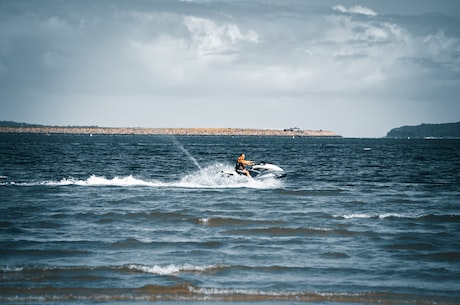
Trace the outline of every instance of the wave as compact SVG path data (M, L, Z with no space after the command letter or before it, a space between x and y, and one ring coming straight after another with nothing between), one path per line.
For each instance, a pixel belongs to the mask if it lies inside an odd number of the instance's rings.
M86 285L88 280L102 280L113 279L117 274L124 273L130 277L134 273L159 275L170 279L182 273L203 273L206 277L209 273L222 272L226 273L230 269L255 269L248 266L206 265L186 264L152 265L130 264L118 266L24 266L20 267L10 266L0 266L0 276L7 282L11 278L12 284L0 287L0 302L8 302L19 303L32 302L85 301L89 302L100 301L205 301L251 302L262 301L277 302L283 301L294 302L316 302L358 303L425 304L458 304L453 294L426 294L422 291L410 293L400 293L385 289L374 291L344 291L280 290L264 289L254 287L238 288L229 286L209 287L200 287L187 281L176 284L167 285L149 284L142 286L128 287L118 287L110 286L110 281L103 286ZM266 266L254 268L261 270L278 273L293 268L310 268L304 267ZM81 285L67 287L58 283L54 286L53 281L60 278L71 278L76 282L81 279ZM34 285L19 286L14 284L20 278L25 278ZM334 257L347 258L347 254L332 252L324 254Z
M219 217L213 218L199 218L198 221L199 224L211 227L240 227L254 225L265 225L282 224L286 223L284 221L274 220L264 220L246 219L242 219L227 217L229 218Z
M334 218L353 219L362 219L379 218L384 219L382 218L395 217L400 217L400 214L381 214L383 215L375 214L355 213L351 213L353 214L335 215L333 215Z
M213 272L217 271L228 267L224 265L213 265L197 266L189 264L176 265L174 264L160 266L158 265L151 266L131 264L123 267L122 269L125 270L154 274L163 275L172 275L180 273L199 272Z
M292 189L281 189L277 192L282 195L295 196L315 197L316 196L320 197L321 196L337 196L344 192L344 190L340 189L316 189L306 190L298 189L300 190Z
M40 274L45 272L50 273L50 272L57 273L66 273L70 272L75 273L108 272L123 273L141 273L163 275L173 275L181 273L200 272L206 273L209 272L213 272L227 268L231 266L221 265L194 265L184 263L186 264L151 265L130 264L119 266L97 266L93 267L89 266L46 266L42 265L30 266L0 266L0 274L4 274L4 277L10 274L18 273L25 274Z
M388 213L378 214L354 213L351 214L333 215L334 218L353 219L393 219L391 218L398 219L411 219L423 221L427 221L456 222L460 221L460 215L455 214L447 215L437 214L439 215L433 214L420 214L418 215L410 214Z
M77 287L70 288L49 286L45 287L0 287L0 302L29 302L36 301L41 302L76 301L181 301L244 302L270 301L275 302L292 302L327 303L331 302L344 303L380 303L403 304L458 304L457 298L441 295L413 294L383 291L351 292L276 291L253 289L198 287L186 282L181 284L168 286L151 284L135 288L99 288Z
M293 236L307 236L311 235L336 236L351 236L366 235L373 234L370 232L361 232L351 231L343 229L321 228L310 228L298 227L294 228L276 227L270 227L266 228L239 229L223 231L222 234L232 235L239 236L237 235L248 236L276 236L280 237Z
M232 167L224 164L214 164L194 172L184 175L180 180L172 182L165 182L158 180L137 178L132 175L124 176L116 176L112 178L107 178L104 176L92 175L86 179L82 180L71 177L62 179L57 181L53 180L34 182L17 182L11 181L1 182L0 185L7 186L83 186L89 187L94 186L134 187L140 186L147 187L201 188L245 188L266 189L279 188L283 185L280 180L273 178L269 178L262 180L257 180L242 176L235 175L231 177L223 173L232 171Z

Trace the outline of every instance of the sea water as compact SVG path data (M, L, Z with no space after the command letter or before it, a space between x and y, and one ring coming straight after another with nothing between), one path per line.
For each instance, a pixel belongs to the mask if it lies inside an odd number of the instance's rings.
M103 303L138 304L154 301L170 304L227 302L242 304L257 301L261 304L302 303L460 304L460 140L360 139L323 138L183 136L179 137L124 135L47 135L0 134L0 303L81 304ZM249 160L273 162L289 172L285 179L255 180L240 176L229 177L221 172L232 170L237 156L244 152Z

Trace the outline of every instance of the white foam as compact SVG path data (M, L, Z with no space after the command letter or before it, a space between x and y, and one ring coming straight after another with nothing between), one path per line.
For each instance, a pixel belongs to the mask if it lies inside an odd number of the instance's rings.
M378 218L383 219L392 217L397 218L419 218L419 215L406 215L394 213L386 213L384 214L380 214L379 213Z
M19 272L24 270L24 268L23 267L7 266L0 266L0 271L3 272Z
M61 186L73 185L82 186L161 186L161 183L157 181L147 181L135 178L131 175L124 177L120 177L116 176L110 180L104 176L91 175L90 177L85 180L81 180L73 178L64 178L59 181L47 181L40 183L31 183L28 185L38 185Z
M355 214L336 215L332 216L337 218L352 219L362 219L377 218L381 219L390 218L409 218L416 219L421 217L424 215L415 215L403 214L393 213L375 214L371 214L353 213Z
M210 219L211 218L200 218L199 221L200 225L201 224L207 225L209 223Z
M275 297L280 296L294 296L298 293L292 292L263 291L256 289L242 289L234 288L236 289L230 288L227 289L223 288L198 288L190 287L189 290L194 293L210 296L236 295L249 296L271 296Z
M282 186L282 182L274 178L270 178L262 180L256 180L245 176L235 175L228 175L224 173L232 171L232 166L221 164L214 164L205 168L186 174L179 180L175 182L164 182L157 180L150 180L138 178L131 175L127 176L116 176L112 178L108 178L104 176L92 175L84 180L73 178L64 178L58 181L26 182L22 182L18 183L14 182L2 183L0 185L9 185L32 186L38 185L57 186L110 186L127 187L136 186L159 187L196 188L250 188L263 189L278 188Z
M152 266L149 266L132 264L125 267L131 270L154 274L163 275L170 275L179 273L184 272L202 272L222 267L224 266L213 265L201 266L196 266L188 264L176 265L173 264L161 266L156 265Z
M233 171L233 167L222 164L214 164L203 169L184 176L178 183L173 185L177 187L194 188L208 187L206 188L240 188L244 187L249 188L267 189L272 188L278 188L282 186L282 182L274 178L270 178L262 180L256 180L245 176L237 175L231 175L225 174Z
M339 217L347 219L360 219L371 218L375 217L375 215L363 214L355 213L357 214L336 215L333 216L335 217Z

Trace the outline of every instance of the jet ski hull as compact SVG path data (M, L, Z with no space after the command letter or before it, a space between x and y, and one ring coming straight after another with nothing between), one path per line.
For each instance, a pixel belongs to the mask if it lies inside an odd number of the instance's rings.
M276 165L269 163L261 162L263 163L260 163L256 164L249 168L250 175L254 178L260 179L273 178L284 178L287 174L282 168Z

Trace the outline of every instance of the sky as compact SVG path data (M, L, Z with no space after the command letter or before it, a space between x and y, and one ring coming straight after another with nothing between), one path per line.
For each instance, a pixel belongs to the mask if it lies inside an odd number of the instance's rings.
M309 130L329 130L346 137L383 137L391 128L424 123L460 122L460 0L357 0L351 1L307 0L94 0L1 0L0 5L0 120L64 126L143 127L207 127L281 129L293 127Z

